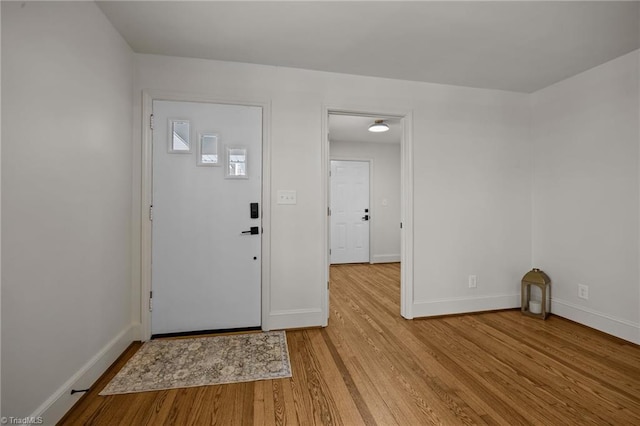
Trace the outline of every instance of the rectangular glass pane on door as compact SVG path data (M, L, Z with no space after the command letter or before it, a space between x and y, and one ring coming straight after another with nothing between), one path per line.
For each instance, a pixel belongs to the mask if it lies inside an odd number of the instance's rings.
M226 162L227 164L226 177L230 179L244 179L248 178L248 150L244 147L226 147Z
M218 149L219 151L218 134L213 134L208 133L206 134L201 134L199 139L198 152L198 166L219 166L219 160Z
M188 153L191 151L190 130L190 122L187 120L183 120L169 119L169 153Z

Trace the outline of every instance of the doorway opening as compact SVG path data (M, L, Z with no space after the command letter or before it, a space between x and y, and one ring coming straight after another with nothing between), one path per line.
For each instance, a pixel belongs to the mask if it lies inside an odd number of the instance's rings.
M396 264L395 268L400 270L400 314L407 319L412 318L412 222L411 131L411 113L398 113L326 109L325 122L324 158L326 169L326 202L327 206L326 239L327 256L326 261L327 287L325 304L328 319L331 269L349 268L348 264L360 264L360 270L375 270L374 264ZM386 132L371 132L369 126L381 123L389 128Z

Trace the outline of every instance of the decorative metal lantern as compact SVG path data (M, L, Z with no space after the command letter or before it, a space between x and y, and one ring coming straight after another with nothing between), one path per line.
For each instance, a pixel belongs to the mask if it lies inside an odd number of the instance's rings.
M524 275L521 284L521 312L526 315L542 319L546 319L549 313L550 303L550 287L551 281L547 274L539 269L535 268ZM531 299L531 290L532 286L538 287L541 292L541 300L539 301Z

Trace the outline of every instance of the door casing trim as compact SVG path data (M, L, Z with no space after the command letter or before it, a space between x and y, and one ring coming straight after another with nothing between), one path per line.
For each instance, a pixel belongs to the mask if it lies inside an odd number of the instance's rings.
M367 106L347 105L324 105L322 112L321 156L321 191L324 209L327 213L330 206L328 197L329 187L330 153L329 140L329 115L346 115L400 118L402 125L401 156L401 256L400 312L401 316L407 319L413 319L413 296L414 292L413 273L413 156L412 122L413 110L397 110ZM328 287L330 272L329 242L330 218L327 214L322 227L323 234L324 278L321 293L321 302L324 321L323 326L327 326L329 313Z
M153 111L153 100L166 101L193 102L262 107L262 181L261 196L262 212L261 281L261 328L266 331L270 329L269 319L270 305L270 265L271 261L270 245L271 217L270 195L271 161L270 128L271 104L269 100L230 99L193 94L151 90L142 90L142 109L141 126L142 131L140 221L140 308L141 340L146 341L151 338L151 312L149 308L151 301L149 296L152 288L151 273L152 222L149 217L149 208L152 204L152 185L153 181L152 168L152 131L149 120Z

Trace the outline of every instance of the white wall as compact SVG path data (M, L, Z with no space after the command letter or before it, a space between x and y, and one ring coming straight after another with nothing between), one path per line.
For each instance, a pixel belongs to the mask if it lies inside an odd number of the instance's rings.
M81 395L69 396L70 387L87 388L132 340L130 307L131 291L131 260L130 242L131 202L132 52L93 2L2 2L2 277L2 415L17 417L44 415L44 424L53 424Z
M371 195L370 206L371 220L370 241L371 263L392 262L400 262L400 209L401 171L400 144L369 143L342 141L330 141L330 155L332 159L342 159L371 160L373 174L371 184ZM387 204L382 204L385 199Z
M322 200L321 145L323 106L369 111L408 110L413 112L415 202L415 286L414 313L418 316L519 306L519 283L522 276L531 266L531 169L529 138L529 105L527 95L522 94L246 64L136 54L135 97L135 134L140 134L140 93L144 89L189 93L202 97L269 101L271 105L271 203L271 325L277 328L321 324L321 291L324 275L322 226L326 213ZM277 189L297 189L298 205L278 206L274 199ZM140 188L140 141L136 139L133 188ZM468 289L467 277L470 273L478 275L478 289ZM135 218L139 218L139 198L134 201ZM134 235L139 235L139 223L134 222ZM140 316L137 300L133 315ZM140 265L136 257L134 271ZM140 248L134 247L134 257Z
M639 55L636 51L546 88L532 95L532 135L535 161L533 231L533 264L547 272L552 280L552 311L573 320L640 344L639 219L639 139L639 78L640 74ZM589 285L589 300L584 300L577 297L577 284Z
M1 164L2 140L1 136L2 132L2 114L1 101L0 104L0 225L2 222L1 218L2 204L1 202L2 198L1 183L2 169ZM1 311L2 301L2 277L1 258L2 260L1 251L1 243L0 245L0 320L2 317ZM3 377L1 372L2 368L2 358L1 329L0 331L0 378ZM2 414L2 383L1 378L0 381L0 417ZM0 56L0 82L2 77L1 66L2 61ZM0 23L1 21L2 13L2 9L0 6ZM0 100L2 99L1 90L2 85L0 83ZM0 47L2 44L1 30L0 32ZM0 228L0 241L2 240L1 235L1 225Z
M417 311L432 315L520 306L520 279L531 266L531 165L529 138L529 109L523 103L527 97L517 98L498 92L470 92L465 96L424 94L426 106L421 112L422 119L415 121L414 133L416 140L414 151L416 192L414 209L416 262L414 271L416 282L415 295ZM477 289L468 289L468 275L477 275Z

